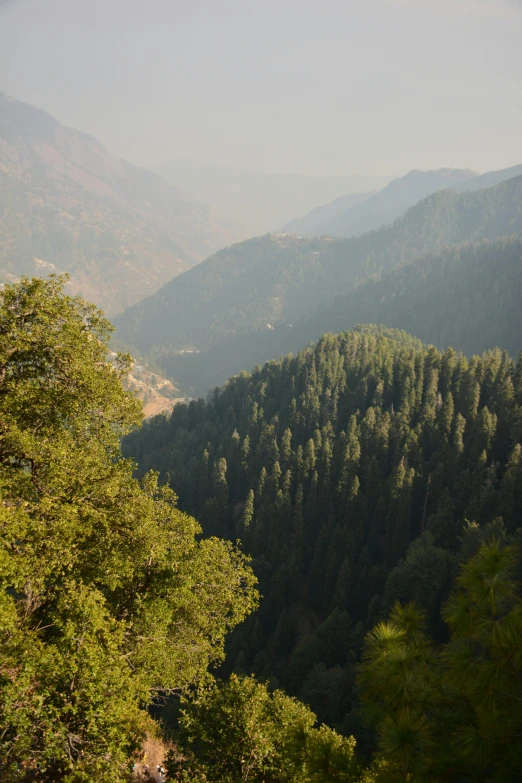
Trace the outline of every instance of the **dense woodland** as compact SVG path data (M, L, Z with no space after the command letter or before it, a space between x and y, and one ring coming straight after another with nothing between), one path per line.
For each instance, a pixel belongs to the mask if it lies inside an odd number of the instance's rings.
M289 351L299 350L310 339L318 339L325 330L342 330L361 322L379 322L370 309L361 310L358 294L349 299L353 289L364 281L368 284L367 298L378 300L372 292L373 280L388 271L413 262L429 252L432 268L441 253L444 269L450 270L459 262L460 249L448 250L446 246L474 242L522 233L522 176L490 188L473 192L440 191L423 200L392 225L351 239L303 238L287 235L268 236L249 240L222 251L165 286L156 294L126 311L116 321L118 338L146 354L184 388L202 394L231 375ZM439 346L441 328L438 324L436 329L423 332L425 339ZM380 310L394 322L385 325L396 326L401 313L391 306ZM411 292L421 298L419 274L415 272L413 283L420 289ZM469 292L473 295L476 287L487 296L478 277ZM336 308L330 325L324 314L332 307ZM346 313L337 298L347 296ZM404 273L401 285L410 292ZM477 249L477 260L480 264L483 250ZM358 317L351 316L354 302ZM466 350L456 342L456 348ZM437 296L444 294L439 287Z
M166 779L188 783L395 783L411 780L433 783L514 783L520 778L521 686L522 615L520 537L522 506L522 366L497 350L469 361L450 349L442 354L406 334L375 327L323 338L315 347L233 379L207 402L196 401L129 433L122 455L119 439L140 423L140 403L122 388L131 357L108 352L110 326L96 307L63 294L64 279L24 279L1 292L0 314L0 778L7 783L105 783L152 780L143 755L152 742L161 750ZM125 453L140 459L139 479ZM239 537L252 562L231 542ZM155 463L162 476L146 470ZM186 511L196 511L202 527Z
M404 330L441 349L452 346L470 356L501 345L514 357L522 350L522 311L519 294L522 289L522 240L516 236L452 246L433 254L428 254L412 264L407 264L364 282L346 295L336 298L331 305L295 325L292 335L294 342L303 345L327 331L337 332L360 323L373 322Z
M430 631L441 642L448 633L440 618L440 607L448 595L461 560L475 550L485 530L496 530L499 537L513 535L522 522L522 365L497 349L470 360L450 349L442 353L399 332L365 329L335 336L326 334L315 346L232 379L206 402L199 400L175 408L171 416L151 419L124 441L124 453L136 459L141 472L153 468L178 492L181 507L199 518L206 533L240 541L251 556L263 598L258 612L234 633L223 672L248 672L278 684L308 703L321 719L345 732L362 735L354 688L356 664L365 633L398 602L415 601L427 615Z

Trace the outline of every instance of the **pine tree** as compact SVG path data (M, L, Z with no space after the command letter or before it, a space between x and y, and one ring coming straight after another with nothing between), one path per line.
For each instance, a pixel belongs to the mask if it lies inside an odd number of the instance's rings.
M439 637L444 631L436 610L449 583L448 563L461 556L463 526L475 520L482 535L496 517L505 513L510 532L520 524L517 471L508 467L514 446L522 442L522 412L516 401L518 369L502 351L490 351L470 361L450 349L443 354L402 334L375 327L362 327L352 332L326 337L297 355L231 379L192 419L177 405L168 421L146 424L144 430L129 436L129 455L142 454L142 466L157 466L179 494L182 508L202 519L205 528L234 538L249 491L255 491L255 506L249 536L243 536L247 551L252 551L264 596L262 665L287 686L289 674L271 646L281 609L293 610L290 560L295 556L302 629L323 622L332 605L345 561L349 562L350 582L345 601L355 622L360 622L358 640L385 606L393 605L392 587L405 596L396 567L411 587L411 569L419 567L418 587L428 611L431 630ZM223 527L212 528L212 520L202 516L202 505L194 501L192 458L199 459L206 447L212 468L222 458L227 458L228 514ZM425 597L422 568L431 573L426 555L410 555L410 548L431 530L436 538L429 551L444 577L441 583L433 571L434 606ZM230 439L236 428L242 443L249 442L248 472L228 461ZM280 593L271 609L270 584L277 572ZM250 667L259 652L246 655ZM285 557L287 569L279 570Z
M241 530L248 531L251 525L254 514L254 491L250 489L247 496L243 510L241 518Z
M289 462L292 452L292 433L290 429L286 428L282 437L280 453L281 461L285 464Z
M497 512L503 519L507 529L511 532L522 525L522 446L517 442L512 451L501 484L498 499Z

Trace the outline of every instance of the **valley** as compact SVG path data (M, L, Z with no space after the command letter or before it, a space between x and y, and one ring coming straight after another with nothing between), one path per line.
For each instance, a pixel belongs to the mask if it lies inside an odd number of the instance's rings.
M143 414L145 418L156 415L171 413L174 406L178 403L186 401L179 390L169 379L162 377L141 364L139 360L134 360L129 371L123 381L123 387L137 397L143 405ZM111 351L110 356L114 360L116 354Z
M509 0L322 2L131 3L93 0L0 0L0 53L6 92L0 92L0 782L18 783L521 783L522 768L522 169L520 161L522 8Z
M174 162L156 168L157 172L169 182L190 192L196 193L216 210L227 215L240 227L241 239L277 231L292 218L332 199L346 196L349 201L356 201L387 184L391 177L356 175L325 177L306 176L295 174L276 174L252 172L227 167L206 165L187 160ZM353 193L361 194L354 198Z

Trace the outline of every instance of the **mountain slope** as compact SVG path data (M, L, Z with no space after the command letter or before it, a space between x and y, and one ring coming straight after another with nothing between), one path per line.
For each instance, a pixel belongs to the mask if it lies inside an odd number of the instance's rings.
M307 239L286 235L265 236L228 248L172 281L151 297L126 311L115 321L120 339L145 351L161 345L157 359L171 373L174 359L177 368L174 377L186 388L195 385L179 374L208 362L208 367L218 369L216 356L219 350L228 354L227 344L233 339L242 344L228 368L231 374L260 361L256 352L263 345L271 345L272 352L261 359L280 355L278 332L303 319L308 320L319 307L331 305L334 299L367 277L406 263L448 245L497 237L522 232L522 176L485 190L459 194L452 191L438 191L412 208L392 226L351 239ZM182 357L178 352L187 349L203 353ZM221 373L211 384L224 380ZM197 382L198 392L205 391Z
M158 172L170 182L186 189L228 216L242 229L242 239L276 230L288 221L322 203L328 202L347 193L376 190L389 182L389 177L356 176L319 177L289 174L267 174L211 165L200 164L190 161L177 161L158 168Z
M373 194L367 194L365 199L350 195L339 198L328 204L316 208L303 217L292 221L285 226L284 230L294 233L315 236L326 234L334 236L349 236L379 227L404 214L406 208L414 204L422 198L440 189L451 188L459 192L477 190L491 187L509 179L522 175L522 164L508 168L479 175L469 171L446 169L431 172L413 171L404 177L394 180L380 192Z
M509 168L485 173L481 175L474 177L456 185L454 189L461 191L469 191L488 188L505 181L522 175L522 164Z
M71 288L81 292L112 314L158 289L166 281L233 240L233 233L217 221L209 207L191 201L155 174L139 169L114 156L92 137L63 126L43 111L0 94L0 272L7 278L44 271L67 271L72 275Z
M522 524L522 366L497 350L469 362L450 348L443 354L401 334L362 330L323 337L317 345L232 379L208 400L175 407L171 417L152 420L124 441L124 453L138 460L140 472L157 469L178 493L182 509L197 515L206 533L241 540L260 579L261 604L258 613L236 635L229 648L228 670L254 672L263 679L273 677L318 711L320 719L352 732L355 664L364 634L396 601L417 601L434 633L444 634L437 612L451 585L453 569L459 557L492 531L502 537L499 516L510 534Z
M331 236L352 236L379 228L401 216L410 207L436 191L452 187L464 181L471 181L477 176L473 171L454 169L443 169L436 171L412 171L400 178L395 179L384 188L360 203L349 205L346 210L337 211L334 204L325 206L326 215L324 220L314 222L312 214L304 217L303 223L310 226L308 232L301 230L297 233L310 233L314 235L327 234ZM328 209L334 209L335 214L328 216Z
M327 204L315 208L306 214L304 217L295 219L286 224L282 230L285 232L299 235L312 236L317 236L321 235L323 226L338 216L343 214L356 204L369 200L375 194L369 193L363 193L359 194L350 194L342 196Z
M515 236L477 243L467 243L447 248L437 254L430 254L413 263L405 265L362 283L344 296L337 298L330 307L319 311L311 318L296 325L291 340L303 344L327 331L335 332L362 323L372 322L406 331L442 349L450 345L470 356L498 346L516 357L522 349L522 309L520 302L522 287L522 237Z
M283 324L269 330L222 340L209 350L194 354L179 354L164 348L158 350L155 357L164 367L166 372L201 394L242 370L298 350L326 332L335 332L351 328L361 323L374 323L406 331L442 349L450 345L470 356L500 346L515 358L522 349L522 309L519 304L522 287L522 237L514 236L496 240L453 246L362 282L346 294L336 298L330 306L311 313L290 326Z

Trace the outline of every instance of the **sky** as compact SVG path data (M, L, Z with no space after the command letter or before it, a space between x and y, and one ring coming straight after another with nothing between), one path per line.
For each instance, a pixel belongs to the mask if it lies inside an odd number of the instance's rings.
M0 91L45 109L63 123L92 134L117 154L139 165L157 167L171 160L186 159L255 171L317 175L365 174L395 176L415 168L459 167L485 171L522 163L522 0L0 0Z

